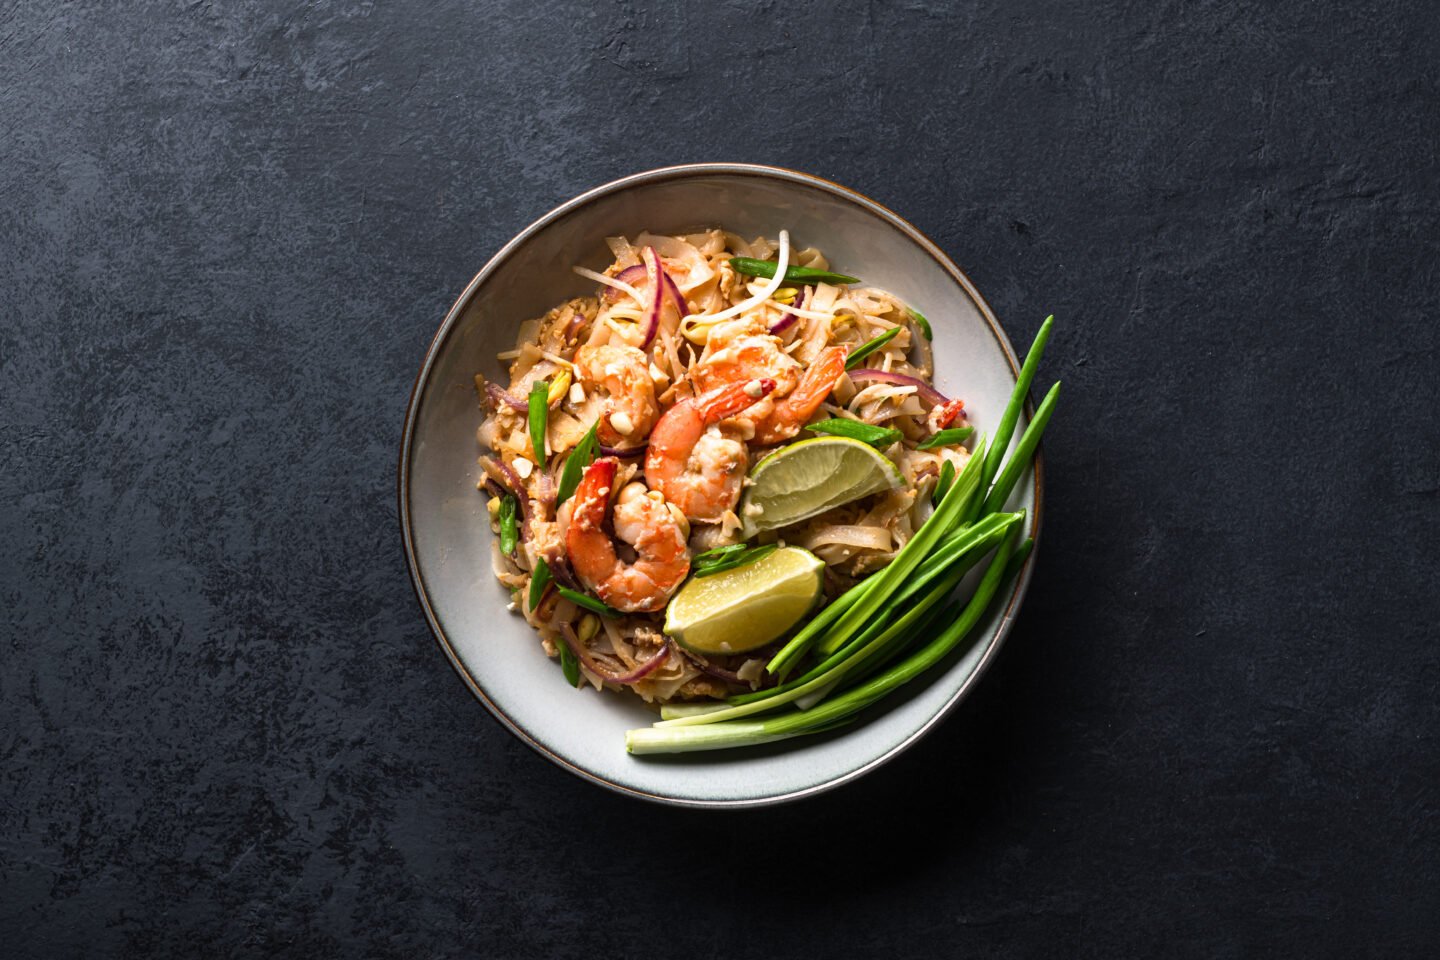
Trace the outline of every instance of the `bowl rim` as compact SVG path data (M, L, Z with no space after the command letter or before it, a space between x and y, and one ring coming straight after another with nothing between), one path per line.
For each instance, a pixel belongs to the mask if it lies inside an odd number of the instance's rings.
M993 310L965 273L925 234L889 208L856 191L821 177L782 167L750 163L706 162L668 166L628 175L594 187L558 205L525 227L491 256L460 293L436 330L415 378L406 407L397 468L398 520L411 583L434 638L469 690L509 732L555 764L582 779L626 796L677 807L741 809L775 805L821 794L862 777L898 756L939 724L965 698L994 661L1012 627L1032 578L1038 550L1032 550L1016 579L998 627L974 669L934 714L892 748L861 766L801 789L766 797L738 799L694 798L667 796L612 781L583 768L538 741L494 703L465 666L441 626L431 604L417 556L409 504L411 454L422 396L438 354L479 287L518 249L544 227L601 198L633 187L680 179L718 175L767 178L817 189L858 205L908 236L966 291L976 305L1017 379L1021 364ZM1038 548L1043 514L1043 448L1037 447L1033 460L1034 494L1031 534ZM1035 414L1030 396L1024 404L1027 420Z

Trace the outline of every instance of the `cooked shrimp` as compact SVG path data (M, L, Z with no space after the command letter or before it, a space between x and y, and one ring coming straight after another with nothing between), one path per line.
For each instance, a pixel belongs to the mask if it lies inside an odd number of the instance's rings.
M615 344L584 346L577 351L574 362L576 371L588 396L599 397L602 409L597 433L599 441L606 446L633 446L649 432L658 414L655 390L646 354L638 348Z
M759 445L775 444L794 437L830 394L844 373L847 347L829 347L822 351L805 370L794 390L774 403L768 414L756 418L753 442Z
M723 433L719 423L746 410L775 389L774 379L761 379L728 385L674 405L660 418L650 436L645 465L646 482L691 520L717 522L737 503L748 464L745 441Z
M643 484L630 483L621 491L613 511L608 508L619 460L611 456L595 460L587 469L575 491L566 536L568 558L574 573L608 605L621 612L651 612L661 610L689 572L688 528L657 491L647 491ZM629 564L618 557L614 538L605 530L606 513L610 513L614 537L634 549L637 559Z
M749 317L718 324L711 330L704 355L693 370L692 378L702 393L728 384L760 377L776 380L776 396L783 396L791 392L799 382L802 366L783 351L780 339L768 334L763 323Z

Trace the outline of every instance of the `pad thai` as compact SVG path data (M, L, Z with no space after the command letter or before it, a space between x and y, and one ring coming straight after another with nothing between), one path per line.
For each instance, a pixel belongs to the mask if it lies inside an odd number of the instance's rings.
M479 429L483 489L496 538L491 549L494 574L512 593L511 608L534 628L545 653L560 660L570 684L631 691L648 701L665 704L731 698L765 689L780 681L764 668L800 623L779 623L774 637L755 633L716 643L687 642L667 626L667 609L692 590L698 593L774 560L776 549L806 551L814 561L816 596L797 609L810 615L889 564L915 535L969 459L963 402L936 390L928 321L895 294L834 271L821 249L792 247L788 234L747 239L721 228L697 233L608 238L611 261L603 270L572 268L595 287L520 325L514 348L499 355L509 374L504 384L475 377L485 415ZM886 482L842 503L815 497L795 507L795 482L777 466L771 501L759 496L761 466L809 441L811 454L850 457L825 463L878 463ZM762 593L769 585L736 581L734 589ZM839 445L838 453L812 447L820 439Z

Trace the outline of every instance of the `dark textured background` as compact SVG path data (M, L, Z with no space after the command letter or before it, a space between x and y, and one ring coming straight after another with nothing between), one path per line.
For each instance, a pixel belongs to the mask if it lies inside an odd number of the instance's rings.
M1440 947L1440 656L1434 550L1440 543L1436 357L1440 14L1425 2L727 3L647 9L641 3L0 3L0 623L0 954L7 956L335 956L822 956L846 946L898 956L1076 957L1433 956ZM472 700L427 633L407 580L397 532L393 474L402 413L416 367L445 308L491 251L552 205L615 176L669 163L719 158L785 164L853 185L911 218L964 265L1020 343L1051 310L1061 319L1042 377L1064 377L1067 395L1049 436L1049 516L1032 597L996 670L943 728L877 776L809 803L736 815L651 808L573 779L513 740Z

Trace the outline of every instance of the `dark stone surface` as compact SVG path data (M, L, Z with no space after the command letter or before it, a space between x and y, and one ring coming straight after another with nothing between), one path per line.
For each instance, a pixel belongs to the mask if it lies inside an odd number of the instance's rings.
M1440 656L1434 550L1440 543L1436 269L1440 18L1427 3L729 3L650 8L634 3L11 3L0 5L0 537L0 953L8 957L169 956L828 956L845 947L897 956L1433 956L1440 947ZM1062 320L1043 377L1064 377L1067 394L1048 441L1050 513L1033 594L998 668L945 726L881 774L810 803L738 815L652 809L572 779L512 739L470 698L427 634L407 581L396 528L393 475L402 412L417 364L444 309L490 252L551 205L621 173L712 158L789 164L854 186L909 216L965 265L1020 343L1051 310Z

